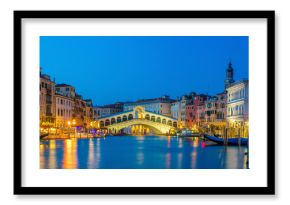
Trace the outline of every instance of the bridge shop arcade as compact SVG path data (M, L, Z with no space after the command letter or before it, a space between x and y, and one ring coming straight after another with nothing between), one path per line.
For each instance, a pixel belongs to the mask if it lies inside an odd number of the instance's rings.
M146 135L151 134L169 134L175 132L177 128L177 119L163 115L151 112L145 111L145 108L141 106L137 106L131 111L123 112L108 116L100 118L96 121L93 122L93 127L99 130L107 130L107 133L115 134L119 133L134 134Z

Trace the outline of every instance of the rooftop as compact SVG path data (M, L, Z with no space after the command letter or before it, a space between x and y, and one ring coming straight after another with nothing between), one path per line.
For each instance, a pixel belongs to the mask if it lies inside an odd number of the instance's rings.
M170 99L169 96L165 95L163 96L158 98L144 99L140 99L134 102L127 102L123 104L128 105L133 104L131 105L138 104L154 103L163 102L167 102L171 103L175 100Z
M50 78L50 76L46 74L40 74L40 78L42 78L50 81L53 82Z
M240 80L230 84L227 88L229 88L235 86L239 84L243 84L241 83L245 84L249 82L249 80L247 79L243 79L241 80Z
M54 86L59 87L73 87L73 86L66 84L57 84Z

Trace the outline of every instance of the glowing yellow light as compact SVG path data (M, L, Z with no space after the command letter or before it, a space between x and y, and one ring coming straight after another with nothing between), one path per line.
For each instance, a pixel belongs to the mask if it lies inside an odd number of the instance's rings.
M76 123L75 119L73 119L72 124L75 125Z
M40 144L40 152L43 153L45 146L44 148L44 144Z
M50 140L49 145L50 150L57 148L56 147L55 140Z
M195 138L195 140L193 140L193 147L198 147L198 138Z
M70 127L71 123L71 122L69 121L67 122Z

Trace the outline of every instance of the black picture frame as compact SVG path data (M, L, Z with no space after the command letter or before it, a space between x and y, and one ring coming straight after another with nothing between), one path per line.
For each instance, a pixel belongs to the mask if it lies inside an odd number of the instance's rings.
M135 195L204 195L218 195L222 194L233 195L270 195L275 194L275 101L275 11L14 11L14 194L19 195L44 195L51 194L58 195L63 194L67 195L86 194L90 194L109 195L107 194L122 195L126 194ZM22 187L22 166L21 153L22 135L21 131L22 125L21 119L22 115L21 104L23 96L21 90L21 77L22 69L21 65L22 59L21 46L22 28L22 19L29 19L33 18L43 19L54 18L144 18L216 18L225 19L229 18L234 19L267 19L267 114L267 187Z

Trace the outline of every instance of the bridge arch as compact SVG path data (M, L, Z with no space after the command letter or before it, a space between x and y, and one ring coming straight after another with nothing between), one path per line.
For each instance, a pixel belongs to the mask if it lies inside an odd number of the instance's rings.
M105 121L105 126L106 126L110 125L110 121L111 120L107 119Z
M166 124L166 119L162 119L162 124Z
M177 128L177 122L173 122L173 127Z
M119 130L123 130L128 128L131 129L131 134L133 134L141 133L137 131L138 132L136 133L136 129L135 131L134 128L135 126L135 130L137 126L137 130L138 130L139 125L140 126L144 126L144 128L145 126L145 130L143 134L148 134L152 133L153 130L154 134L160 135L163 133L160 130L153 126L152 126L145 124L139 124L137 125L132 125L128 127L125 127ZM148 129L147 131L146 128L149 128L150 131L148 133Z
M158 117L156 118L156 122L157 122L161 123L161 119L162 118Z
M111 124L115 124L116 123L116 119L115 118L111 118Z
M151 115L147 114L145 115L145 119L150 120L150 116Z

